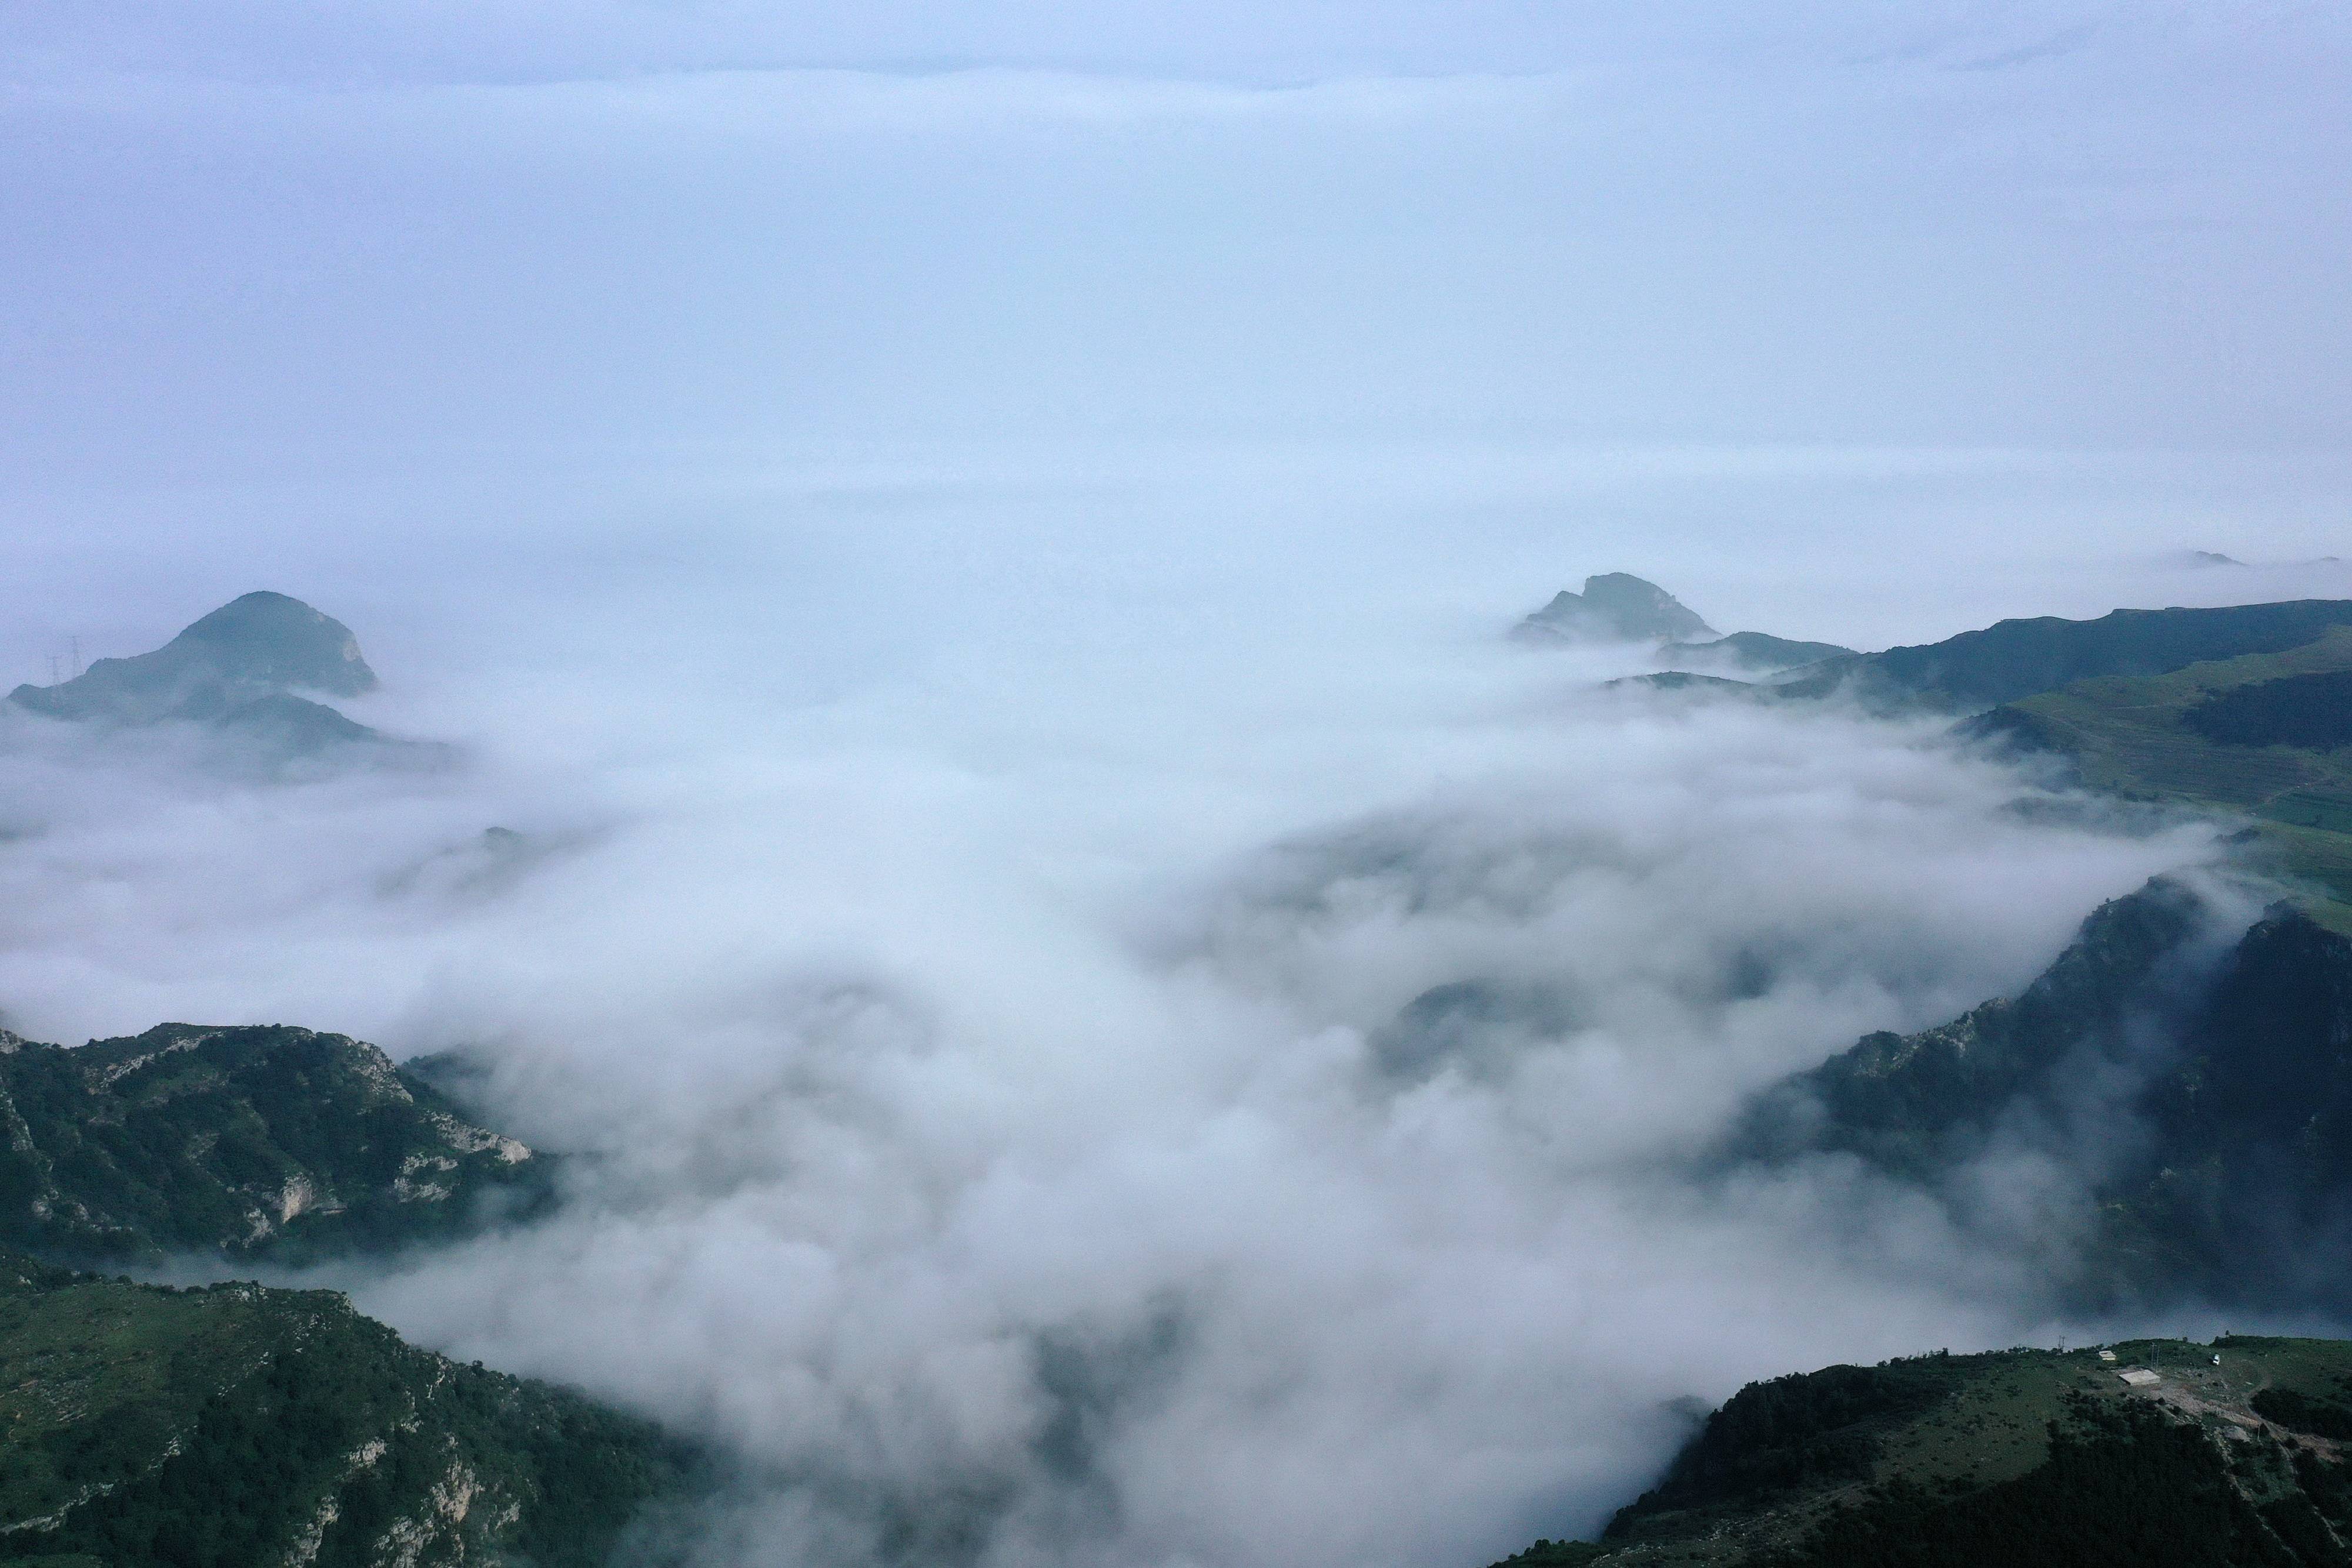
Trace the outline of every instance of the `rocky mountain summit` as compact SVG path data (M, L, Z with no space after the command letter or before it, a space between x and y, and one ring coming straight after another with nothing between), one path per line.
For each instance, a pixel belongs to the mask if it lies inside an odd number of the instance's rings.
M297 1263L345 1251L380 1250L459 1234L499 1217L530 1213L551 1199L547 1161L519 1142L468 1122L448 1097L370 1045L343 1036L283 1027L211 1028L167 1023L141 1035L68 1048L0 1036L0 1243L66 1261L129 1261L189 1252Z
M1538 646L1637 643L1657 643L1658 662L1672 672L1706 675L1769 676L1832 659L1854 656L1852 650L1833 644L1789 639L1752 631L1721 635L1681 601L1658 585L1626 573L1610 573L1587 578L1582 594L1564 591L1525 619L1512 632L1513 640Z
M7 700L19 708L52 718L119 730L177 722L194 725L247 756L285 760L356 745L387 747L402 745L350 718L318 696L358 697L379 685L349 627L299 601L275 592L252 592L203 617L157 651L130 657L100 659L77 677L50 686L19 685Z
M1643 579L1623 573L1608 573L1587 578L1582 594L1562 591L1547 605L1526 617L1514 631L1516 640L1540 644L1633 642L1715 637L1714 628L1663 589Z

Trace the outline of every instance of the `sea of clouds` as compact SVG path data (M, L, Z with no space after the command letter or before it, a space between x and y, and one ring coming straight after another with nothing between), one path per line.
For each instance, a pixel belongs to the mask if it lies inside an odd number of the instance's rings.
M1205 513L1174 536L1134 526L1144 487L780 500L765 526L647 526L563 538L569 577L511 540L471 578L411 571L354 627L388 683L356 716L460 747L452 767L331 770L266 785L205 769L185 736L95 737L20 716L5 728L0 983L10 1025L37 1039L131 1032L163 1019L293 1022L480 1062L485 1118L566 1160L567 1207L534 1228L327 1279L425 1344L583 1387L716 1445L731 1479L665 1547L704 1563L1095 1563L1112 1568L1473 1563L1598 1523L1654 1475L1702 1404L1782 1370L2064 1333L2025 1249L1836 1167L1705 1189L1678 1174L1756 1089L1881 1029L1918 1029L2031 980L2097 903L2221 854L2210 828L2109 814L2039 774L1958 748L1941 726L1607 686L1650 665L1644 649L1530 653L1500 633L1578 570L1496 587L1527 564L1513 525L1454 549L1365 513L1267 532ZM1738 622L1806 636L1893 615L1862 563ZM2207 568L2136 556L2064 591L2090 603L2161 585L2226 598ZM1584 570L1710 552L1633 532L1578 539ZM2010 567L1947 590L1991 598Z
M0 292L16 302L0 386L0 508L9 519L0 668L142 652L239 592L274 588L348 622L387 683L353 717L458 748L459 764L254 781L219 772L193 736L104 740L0 713L0 1023L69 1040L178 1020L295 1023L483 1062L484 1115L566 1159L570 1204L549 1224L332 1281L423 1343L579 1385L719 1446L735 1479L667 1543L709 1565L1240 1568L1472 1564L1598 1523L1665 1462L1699 1402L1795 1367L2052 1334L2030 1251L1829 1168L1702 1192L1675 1174L1752 1090L1878 1029L1924 1026L2030 981L2097 903L2217 853L2208 830L2112 817L1922 726L1602 690L1640 651L1536 655L1501 643L1511 620L1594 571L1654 578L1719 625L1868 647L1930 641L2002 617L2352 593L2339 543L2347 499L2342 16L2311 5L884 5L98 4L11 16L0 81ZM2021 1165L2011 1211L2032 1217L2049 1186Z

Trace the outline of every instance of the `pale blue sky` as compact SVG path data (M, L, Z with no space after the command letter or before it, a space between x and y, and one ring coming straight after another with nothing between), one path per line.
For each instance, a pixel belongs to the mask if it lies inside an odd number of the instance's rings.
M1920 1028L2026 983L2096 902L2218 852L2203 826L2116 832L1913 728L1790 705L1659 706L1597 682L1648 667L1646 651L1528 653L1502 639L1513 619L1599 570L1654 577L1717 625L1881 647L2021 614L2095 615L2114 606L2351 594L2352 444L2346 9L2256 3L982 5L79 3L0 10L0 692L65 653L136 653L248 589L293 592L351 624L386 685L354 716L465 747L465 766L258 789L170 767L175 751L23 716L0 744L0 1022L67 1040L179 1019L300 1022L417 1051L479 1042L514 1067L513 1131L610 1174L616 1205L358 1282L362 1307L461 1357L578 1382L809 1483L749 1520L743 1557L864 1568L865 1500L1003 1499L991 1563L1293 1568L1481 1562L1601 1519L1653 1477L1686 1428L1673 1402L1807 1365L2086 1332L2019 1308L2016 1278L1911 1204L1659 1203L1655 1172L1721 1127L1743 1092L1877 1028ZM1370 1092L1362 1040L1432 985L1555 983L1588 1022L1515 1071ZM1173 1370L1111 1379L1074 1486L1026 1347L1160 1345ZM545 852L511 884L483 871L493 822Z
M11 9L0 27L0 498L19 520L20 667L76 629L114 649L262 580L414 624L469 580L489 598L551 582L539 542L588 533L605 572L684 536L782 529L798 560L857 519L960 509L975 559L1018 554L1030 528L1190 570L1188 538L1238 575L1329 575L1350 527L1363 537L1354 583L1444 584L1438 607L1510 609L1592 569L1672 570L1728 615L1800 575L1817 599L1741 614L1857 640L1938 635L2000 610L2096 612L2125 591L2053 564L2130 548L2211 547L2265 560L2336 552L2352 430L2350 22L2337 5L2036 4L1302 5L116 5ZM1839 600L1817 591L1875 529L1910 538ZM919 591L869 561L873 592L901 603ZM1954 557L2010 566L1960 592ZM939 568L901 543L882 551L888 570ZM1003 527L1003 493L1028 497L1023 527ZM1595 536L1543 537L1547 510Z
M279 461L323 447L833 438L846 434L1526 434L1575 439L2062 446L2337 446L2350 425L2346 77L2352 31L2341 6L2136 5L1696 6L1459 5L949 6L549 5L99 5L11 13L0 158L11 465Z

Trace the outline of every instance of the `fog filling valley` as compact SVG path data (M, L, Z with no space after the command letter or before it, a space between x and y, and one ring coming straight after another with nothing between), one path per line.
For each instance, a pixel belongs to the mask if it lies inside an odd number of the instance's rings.
M479 7L91 0L0 17L1 690L163 643L238 594L275 590L349 624L383 683L349 717L446 750L262 778L172 724L112 735L0 706L0 1027L68 1043L173 1021L289 1024L467 1062L472 1115L561 1158L562 1206L462 1244L303 1274L437 1352L576 1385L716 1450L718 1500L650 1523L638 1557L709 1568L1461 1568L1599 1526L1655 1479L1705 1410L1755 1377L1920 1352L2221 1323L2071 1321L2048 1283L2077 1239L2081 1175L2024 1139L1970 1168L1972 1214L1827 1155L1738 1176L1693 1175L1752 1093L1881 1030L1920 1030L2031 983L2096 906L2170 872L2206 890L2222 938L2258 913L2217 826L2074 793L2054 771L1969 750L1942 723L1607 685L1656 668L1654 648L1511 646L1514 622L1596 572L1652 579L1717 627L1882 650L2021 617L2352 596L2350 11L2299 3L1451 5L740 6L714 0L507 0Z
M667 1527L688 1561L1255 1565L1466 1561L1597 1523L1655 1473L1699 1406L1779 1370L2065 1332L2034 1282L2046 1169L1993 1171L2022 1217L2010 1239L1834 1161L1712 1187L1681 1174L1748 1092L1882 1028L1923 1028L2030 980L2091 908L2159 873L2220 865L2212 828L2123 813L1956 746L1941 725L1609 687L1646 649L1533 652L1501 642L1517 601L1462 612L1509 549L1402 578L1427 588L1356 606L1336 587L1283 622L1255 570L1171 554L1146 570L1106 543L1064 582L1007 583L1037 543L987 544L942 501L919 570L877 545L815 577L756 576L717 549L649 603L625 580L534 591L517 570L502 617L432 641L392 611L355 627L389 690L346 706L397 733L459 741L454 762L258 782L206 769L165 730L95 737L18 715L8 729L0 991L20 1032L69 1040L173 1019L290 1022L476 1060L489 1119L569 1162L555 1218L401 1262L309 1275L448 1354L575 1384L719 1446L733 1478L714 1509ZM801 687L763 674L761 649L869 615L923 643ZM2127 592L2174 570L2126 561L2082 593ZM924 615L961 588L995 609Z

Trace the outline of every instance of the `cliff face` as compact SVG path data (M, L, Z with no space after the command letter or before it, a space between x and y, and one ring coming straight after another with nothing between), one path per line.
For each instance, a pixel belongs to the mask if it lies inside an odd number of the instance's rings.
M341 1036L281 1027L217 1028L167 1023L139 1036L68 1048L0 1038L0 1242L65 1260L124 1260L189 1251L296 1262L338 1251L380 1249L457 1234L494 1217L527 1212L550 1199L547 1163L520 1143L467 1122L451 1101L370 1045Z
M334 1293L226 1284L183 1291L96 1279L0 1254L0 1559L58 1564L167 1563L195 1566L517 1563L586 1568L602 1563L643 1504L683 1486L694 1457L646 1425L551 1386L457 1364L404 1343Z

